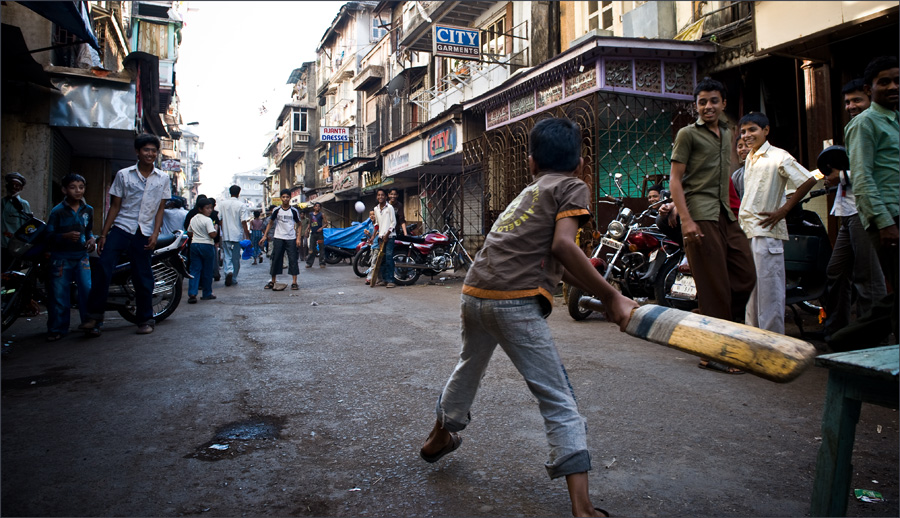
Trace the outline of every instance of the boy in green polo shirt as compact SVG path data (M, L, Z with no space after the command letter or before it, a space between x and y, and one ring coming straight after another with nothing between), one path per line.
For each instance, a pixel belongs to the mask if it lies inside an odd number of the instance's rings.
M707 77L698 83L694 93L699 119L677 132L671 159L670 182L671 195L681 218L685 249L697 289L700 314L737 321L743 318L747 302L754 287L756 276L748 241L738 224L729 202L731 168L732 134L723 115L726 91L722 83ZM705 359L700 361L700 367L736 374L743 372Z

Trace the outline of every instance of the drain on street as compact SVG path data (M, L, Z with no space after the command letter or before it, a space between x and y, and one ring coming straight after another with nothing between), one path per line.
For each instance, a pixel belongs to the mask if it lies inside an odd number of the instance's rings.
M273 441L279 438L284 419L280 417L258 416L244 420L226 424L219 428L212 439L200 446L192 453L188 454L184 458L195 458L206 461L215 461L232 458L267 446L266 441Z

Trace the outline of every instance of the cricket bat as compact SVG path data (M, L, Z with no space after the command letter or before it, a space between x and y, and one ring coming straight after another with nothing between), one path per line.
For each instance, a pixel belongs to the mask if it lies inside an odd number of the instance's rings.
M780 383L789 382L801 374L812 362L816 354L816 348L808 342L765 330L729 321L651 304L634 309L626 330L629 335L680 350L687 353L735 367L768 380Z

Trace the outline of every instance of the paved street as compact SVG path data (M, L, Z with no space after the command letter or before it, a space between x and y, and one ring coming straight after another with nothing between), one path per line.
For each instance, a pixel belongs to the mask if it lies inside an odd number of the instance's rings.
M299 291L263 291L268 267L244 262L237 287L214 283L218 300L183 305L150 336L134 335L135 327L111 314L103 337L88 340L75 333L56 343L44 342L45 316L19 320L3 337L6 353L2 362L2 510L3 516L174 516L200 514L212 516L297 515L338 516L569 516L565 482L549 480L543 468L548 452L536 403L506 357L499 351L485 378L461 449L432 466L418 458L418 450L433 422L435 399L455 364L459 343L458 304L461 278L391 290L366 287L347 265L301 270ZM790 384L778 385L750 375L734 376L700 370L694 357L629 337L597 316L576 324L559 304L549 320L588 425L594 469L591 475L592 499L615 516L803 516L808 514L827 372L815 367ZM864 404L857 431L852 487L881 491L888 503L866 504L851 500L848 516L898 516L898 412Z

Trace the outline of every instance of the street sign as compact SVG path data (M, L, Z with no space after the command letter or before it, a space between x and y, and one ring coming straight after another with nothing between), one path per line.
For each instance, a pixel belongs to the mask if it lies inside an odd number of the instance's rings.
M438 56L451 57L459 59L481 61L480 30L448 25L438 24L433 24L433 55Z
M350 142L350 137L349 128L345 127L326 127L320 127L320 141L325 142Z

